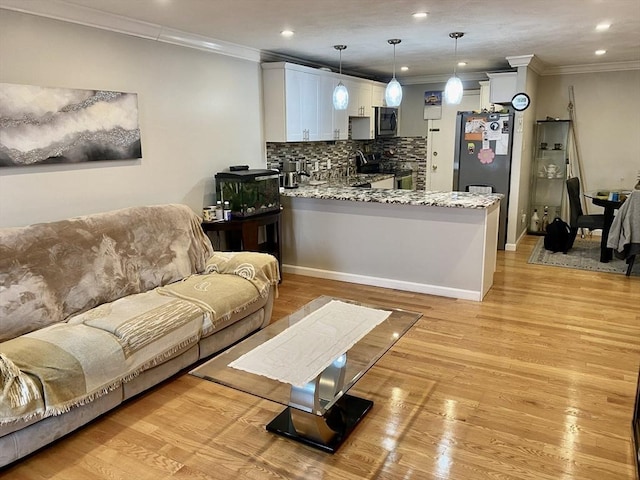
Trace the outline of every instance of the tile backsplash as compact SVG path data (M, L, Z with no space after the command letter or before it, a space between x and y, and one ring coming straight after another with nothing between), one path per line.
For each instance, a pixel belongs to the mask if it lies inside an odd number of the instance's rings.
M336 171L337 175L346 175L347 166L355 168L356 151L369 149L372 153L379 153L383 155L383 163L400 168L409 168L414 171L415 189L424 190L426 183L426 173L427 141L426 137L394 137L365 141L347 140L324 142L273 143L266 143L267 168L277 168L281 160L306 161L309 169L313 170L317 161L319 173L328 170Z

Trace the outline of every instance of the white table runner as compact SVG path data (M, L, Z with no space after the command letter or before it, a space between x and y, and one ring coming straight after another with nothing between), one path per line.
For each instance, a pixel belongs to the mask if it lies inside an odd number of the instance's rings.
M390 312L333 300L271 339L230 363L230 367L266 377L296 386L302 387L315 378L337 358L348 350L369 332L392 314Z

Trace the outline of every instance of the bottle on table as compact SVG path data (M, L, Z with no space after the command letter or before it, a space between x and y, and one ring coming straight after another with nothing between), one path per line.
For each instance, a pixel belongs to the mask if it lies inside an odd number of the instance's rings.
M230 205L229 201L224 201L223 208L223 218L226 222L227 221L231 220L231 212Z

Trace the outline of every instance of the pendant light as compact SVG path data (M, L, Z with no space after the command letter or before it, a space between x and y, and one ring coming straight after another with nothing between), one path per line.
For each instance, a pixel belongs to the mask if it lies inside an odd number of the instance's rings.
M400 84L395 77L395 46L400 43L401 43L401 39L389 39L388 42L389 44L393 45L394 50L393 67L393 76L391 80L386 87L385 96L386 105L389 107L397 107L400 105L402 98L402 88Z
M455 40L454 61L454 69L453 76L447 81L444 92L444 97L447 104L458 104L461 102L463 94L463 86L460 78L456 75L457 63L457 39L463 37L464 33L462 32L453 32L448 35Z
M347 109L349 100L349 96L348 91L345 85L340 80L338 84L335 88L333 94L333 105L336 110L343 110ZM341 69L341 59L342 51L348 47L345 45L334 45L334 48L340 52L340 66L339 73L342 74Z

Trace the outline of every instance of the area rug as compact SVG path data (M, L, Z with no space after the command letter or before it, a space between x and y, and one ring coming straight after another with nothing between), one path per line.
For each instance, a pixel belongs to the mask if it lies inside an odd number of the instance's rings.
M530 256L528 263L555 266L575 269L622 274L626 274L627 266L626 261L614 257L609 263L603 263L599 261L600 255L600 239L590 239L577 237L571 250L566 254L559 252L554 253L544 248L544 237L540 237ZM640 275L639 268L635 265L630 275L635 276Z
M273 338L262 344L230 363L230 367L266 377L296 386L302 387L315 378L332 363L374 328L391 315L390 311L380 310L333 300L291 326Z

